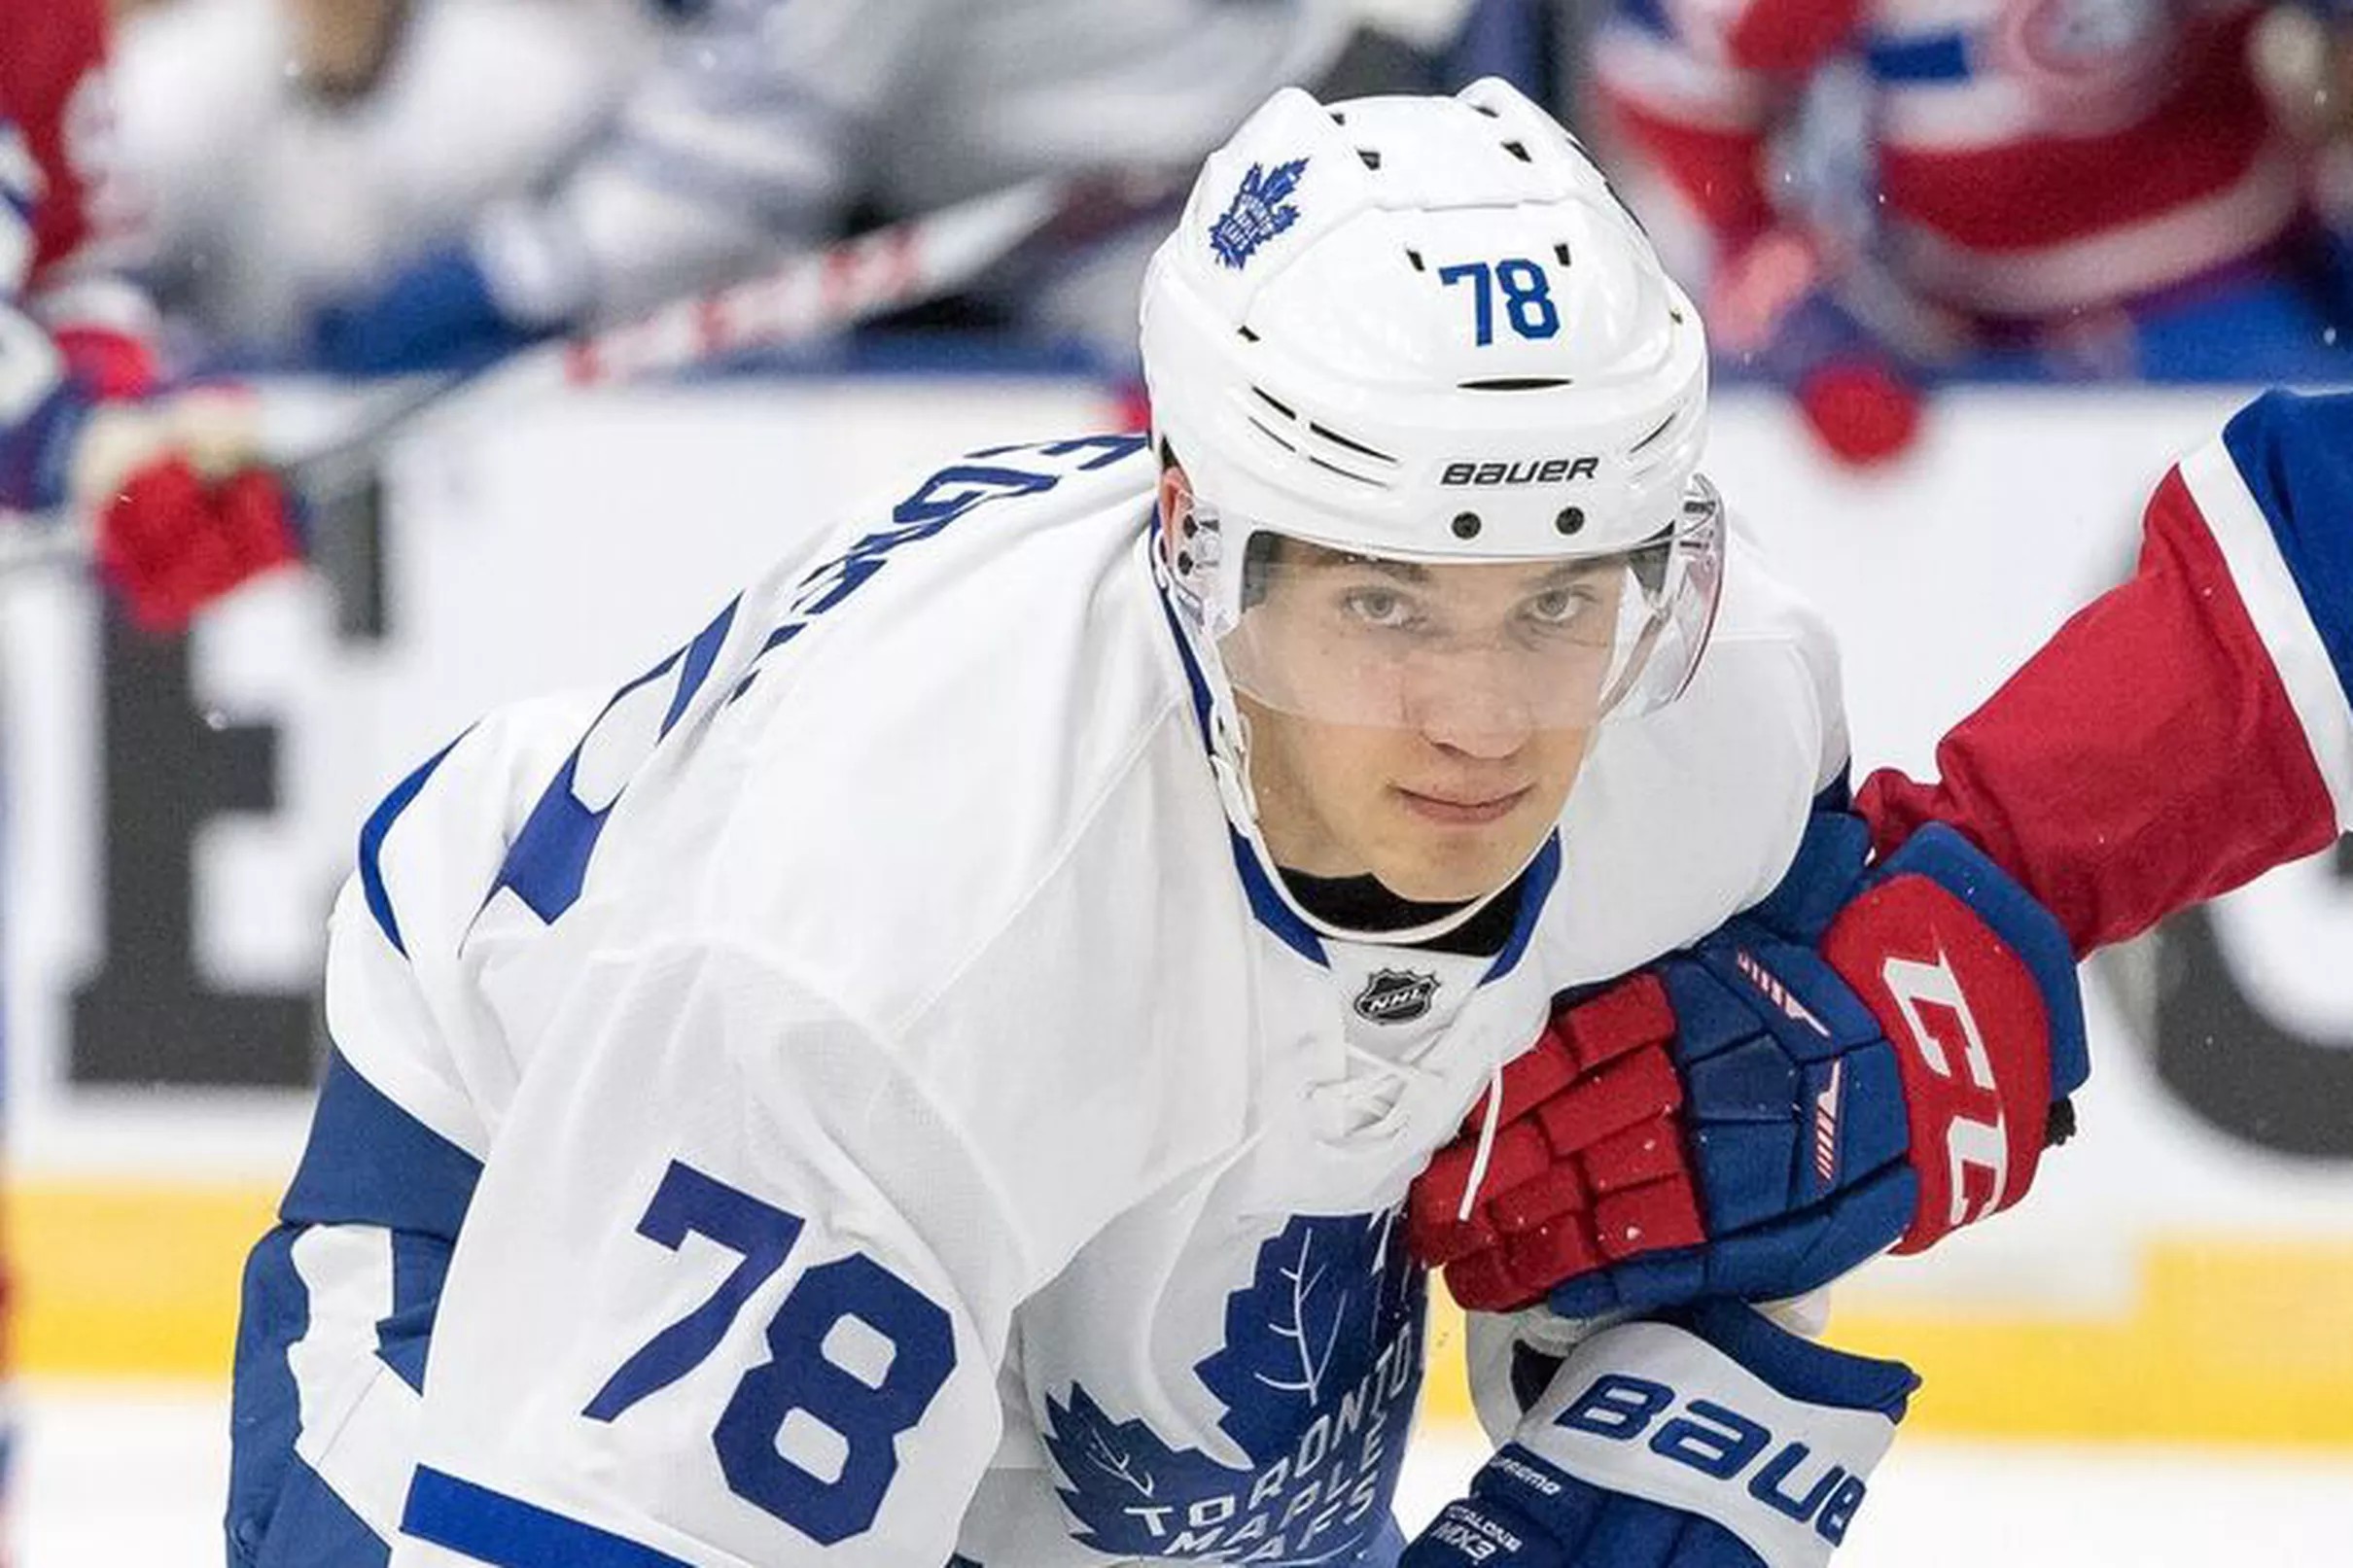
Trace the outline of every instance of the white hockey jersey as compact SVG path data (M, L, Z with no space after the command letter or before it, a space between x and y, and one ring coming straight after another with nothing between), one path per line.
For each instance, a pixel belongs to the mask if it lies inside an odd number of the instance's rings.
M1140 437L1103 437L971 455L769 575L664 663L615 695L537 702L490 716L395 790L363 832L361 865L336 910L327 996L336 1057L283 1226L255 1253L239 1351L232 1562L343 1564L398 1534L394 1564L529 1561L1028 1568L1178 1555L1281 1563L1378 1561L1421 1374L1423 1285L1396 1220L1408 1182L1566 987L1616 975L1712 928L1774 885L1844 746L1826 634L1738 550L1710 654L1680 703L1603 728L1554 837L1528 873L1510 941L1491 958L1318 939L1276 894L1223 816L1202 735L1203 688L1146 556L1155 463Z

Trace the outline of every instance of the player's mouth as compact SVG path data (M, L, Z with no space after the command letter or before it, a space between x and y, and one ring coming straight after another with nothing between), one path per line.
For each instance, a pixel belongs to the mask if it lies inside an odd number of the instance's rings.
M1397 786L1395 792L1408 811L1426 820L1450 826L1478 826L1500 820L1517 808L1529 794L1532 785L1494 795L1477 793L1428 794Z

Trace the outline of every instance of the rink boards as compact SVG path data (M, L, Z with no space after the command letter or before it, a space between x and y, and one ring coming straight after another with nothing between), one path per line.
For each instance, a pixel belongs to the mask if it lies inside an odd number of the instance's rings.
M563 683L615 684L650 663L792 535L969 445L1084 432L1108 418L1108 399L1075 381L905 378L729 386L561 404L410 444L394 465L382 537L339 555L336 585L275 583L223 611L183 654L138 649L98 627L88 595L64 580L11 581L0 630L9 769L8 1137L22 1179L8 1202L23 1304L19 1357L33 1372L218 1378L233 1325L236 1271L298 1150L316 1023L310 1001L323 917L361 816L385 785L490 703ZM1924 1259L1878 1267L1842 1295L1839 1339L1914 1361L1929 1378L1920 1425L1982 1434L2353 1443L2353 896L2333 855L2274 878L2089 970L2095 1067L2079 1139L2052 1161L2026 1208ZM1736 510L1840 625L1859 761L1923 767L1934 740L2079 601L2126 569L2139 501L2170 458L2211 430L2237 394L2210 388L2112 395L1976 388L1947 400L1921 451L1901 470L1863 481L1826 470L1776 406L1728 397L1709 463ZM1458 1376L1440 1369L1430 1398L1466 1419Z

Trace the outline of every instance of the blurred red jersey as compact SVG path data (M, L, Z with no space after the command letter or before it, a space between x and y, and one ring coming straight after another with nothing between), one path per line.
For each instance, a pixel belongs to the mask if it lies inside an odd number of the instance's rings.
M2296 166L2269 117L2249 59L2248 35L2261 8L2251 0L1622 0L1598 49L1598 76L1621 124L1724 242L1737 245L1771 219L1763 147L1808 76L1838 57L1858 63L1866 89L1886 254L1904 281L1924 295L1984 317L2030 319L2129 300L2241 261L2274 243L2298 219L2302 199Z
M102 233L102 226L93 220L93 197L102 183L103 144L112 131L104 80L109 24L102 0L0 0L0 35L9 41L0 53L0 115L18 126L42 181L32 207L33 251L24 286L35 291Z
M110 26L103 0L0 0L0 179L11 222L0 229L0 301L21 305L53 336L81 380L105 395L131 395L153 381L151 303L117 273L137 222L123 180L113 172L115 128L106 74Z

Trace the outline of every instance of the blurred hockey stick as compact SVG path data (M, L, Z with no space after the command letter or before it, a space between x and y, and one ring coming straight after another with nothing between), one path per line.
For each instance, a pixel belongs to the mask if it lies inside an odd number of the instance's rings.
M989 273L1040 250L1083 243L1151 213L1178 188L1168 178L1139 176L1040 177L790 258L754 276L658 307L643 316L574 337L534 345L479 369L443 378L390 401L356 432L279 467L291 490L312 503L330 500L368 470L386 442L425 426L534 401L563 390L615 385L818 339L871 320L958 293Z
M314 547L328 548L377 504L379 460L390 443L421 430L471 421L573 389L612 386L815 340L895 312L954 295L1001 267L1104 237L1167 206L1184 188L1175 175L1136 172L1087 176L1043 176L785 259L754 276L671 302L637 318L576 336L536 344L478 368L390 391L363 413L356 430L276 466L288 489L310 512ZM86 519L48 527L0 529L0 577L26 570L86 563L94 547Z

